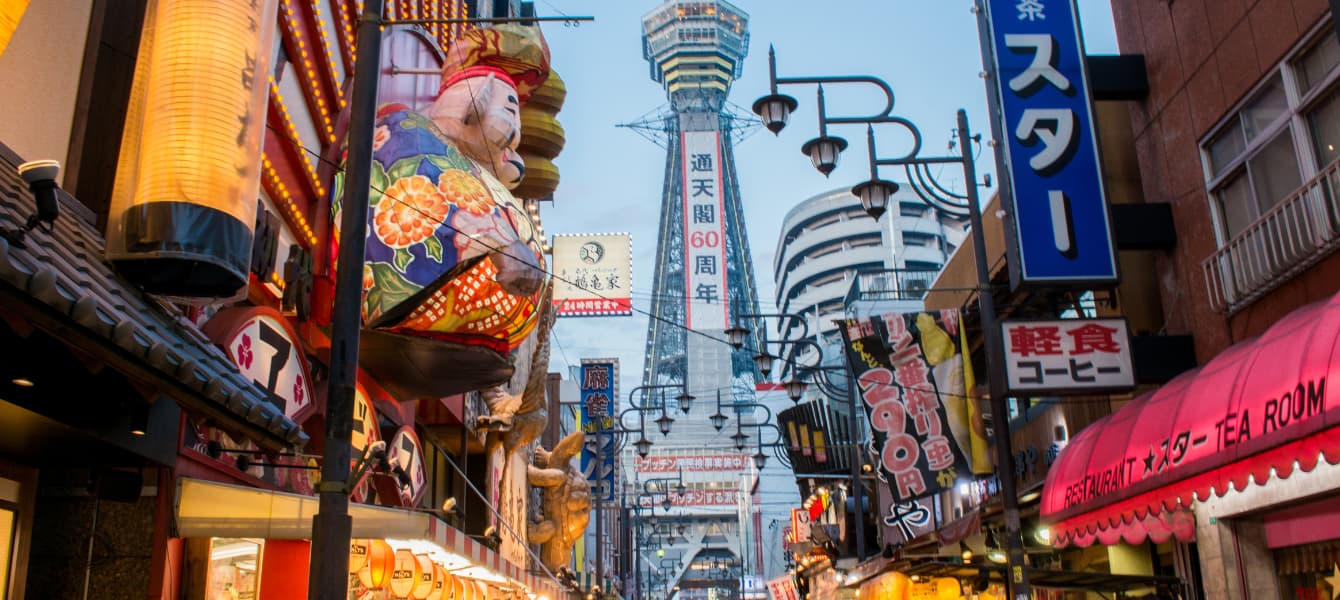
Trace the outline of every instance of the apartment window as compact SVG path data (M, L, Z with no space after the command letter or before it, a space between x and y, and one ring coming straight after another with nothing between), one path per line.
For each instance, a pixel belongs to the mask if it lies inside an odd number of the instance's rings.
M920 218L924 217L929 209L929 207L923 204L906 202L901 202L899 206L901 216L908 217Z
M938 248L938 243L939 239L937 235L919 232L909 231L903 231L903 241L905 246L917 246L931 248Z
M1340 143L1340 99L1333 84L1340 69L1340 47L1333 32L1327 31L1316 36L1316 42L1287 58L1249 98L1205 143L1202 148L1210 192L1219 223L1219 232L1225 242L1240 235L1340 155L1336 148Z
M1340 46L1333 31L1323 29L1291 53L1265 77L1260 85L1202 144L1202 159L1220 247L1202 265L1214 308L1231 314L1269 292L1300 270L1330 254L1340 243L1340 150Z

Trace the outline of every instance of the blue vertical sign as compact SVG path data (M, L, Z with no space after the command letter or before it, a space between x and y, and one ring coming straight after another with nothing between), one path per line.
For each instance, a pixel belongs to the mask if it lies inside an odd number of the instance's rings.
M1005 139L1005 166L1008 173L1013 205L1003 206L1011 218L1011 276L1013 285L1103 285L1118 280L1117 259L1110 228L1077 13L1073 0L986 0L996 87L1003 121L999 132Z
M582 450L581 467L591 485L596 499L613 500L615 480L615 455L614 412L617 397L618 359L583 359L580 369L580 408L581 426L588 441Z

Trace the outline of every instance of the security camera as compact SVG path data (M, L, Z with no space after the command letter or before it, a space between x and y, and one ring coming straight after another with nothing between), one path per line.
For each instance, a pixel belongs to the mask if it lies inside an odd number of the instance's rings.
M25 239L27 233L44 224L43 229L49 233L51 229L51 225L59 215L58 187L55 180L60 171L60 163L54 160L38 160L22 164L17 169L20 176L29 186L29 190L33 193L37 212L30 216L22 228L14 230L4 230L0 233L13 247L26 248Z

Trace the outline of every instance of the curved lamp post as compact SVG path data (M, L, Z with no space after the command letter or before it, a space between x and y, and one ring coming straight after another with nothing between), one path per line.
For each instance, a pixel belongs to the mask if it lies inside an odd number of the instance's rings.
M867 144L870 179L852 188L852 193L859 197L866 212L876 220L883 214L898 185L878 178L878 166L902 167L907 177L907 183L921 200L942 214L969 218L978 283L977 298L986 354L992 413L998 415L1007 414L1003 353L990 281L978 192L978 180L972 155L972 142L981 142L981 135L971 135L965 109L957 110L957 156L920 156L922 139L919 129L911 121L893 114L894 95L890 86L881 79L869 76L777 77L775 53L770 47L769 62L771 93L754 104L755 111L774 134L780 132L797 106L795 99L777 93L778 85L811 84L820 86L818 98L821 139L826 137L828 125L858 124L867 126ZM1015 597L1030 595L1030 587L1024 557L1014 477L999 477L1003 503L1008 570L1015 575L1009 589ZM822 84L866 84L883 91L886 101L883 111L868 116L827 116L822 93ZM893 124L905 130L912 137L911 148L901 156L881 158L876 151L873 124ZM993 430L1000 473L1014 473L1008 419L993 419ZM959 165L963 170L966 194L956 194L937 182L929 168L936 165ZM832 170L821 165L822 151L813 139L803 147L818 169L826 175Z
M804 377L809 373L815 373L816 388L832 401L846 401L850 412L848 453L855 509L854 516L858 525L855 532L856 549L860 560L865 558L865 518L863 505L864 487L860 471L861 460L858 441L860 437L859 410L853 389L844 394L837 394L827 379L827 371L841 371L847 373L847 366L825 366L823 347L807 338L808 328L803 316L790 313L781 313L772 315L740 315L741 317L752 316L768 316L794 319L803 324L801 338L775 341L762 340L763 351L755 360L771 360L766 351L766 344L810 347L817 358L813 365L800 365L788 360L793 375L785 384L788 397L794 402L799 402L806 388ZM739 342L741 346L747 341L748 331L737 326L728 332L732 338L732 343ZM771 59L774 84L781 82L775 79L775 61ZM858 81L865 81L873 78L851 78ZM888 94L892 106L892 90Z

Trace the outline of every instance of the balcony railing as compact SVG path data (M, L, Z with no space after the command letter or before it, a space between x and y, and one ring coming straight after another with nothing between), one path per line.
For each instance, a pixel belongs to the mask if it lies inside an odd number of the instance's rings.
M1336 197L1340 182L1340 161L1336 161L1277 205L1207 258L1202 264L1211 306L1217 311L1228 314L1236 312L1281 285L1295 275L1331 253L1340 243L1340 198Z
M852 282L844 299L844 305L849 306L856 301L889 300L908 300L915 301L923 299L938 274L936 270L926 270L892 269L866 273L860 273Z

